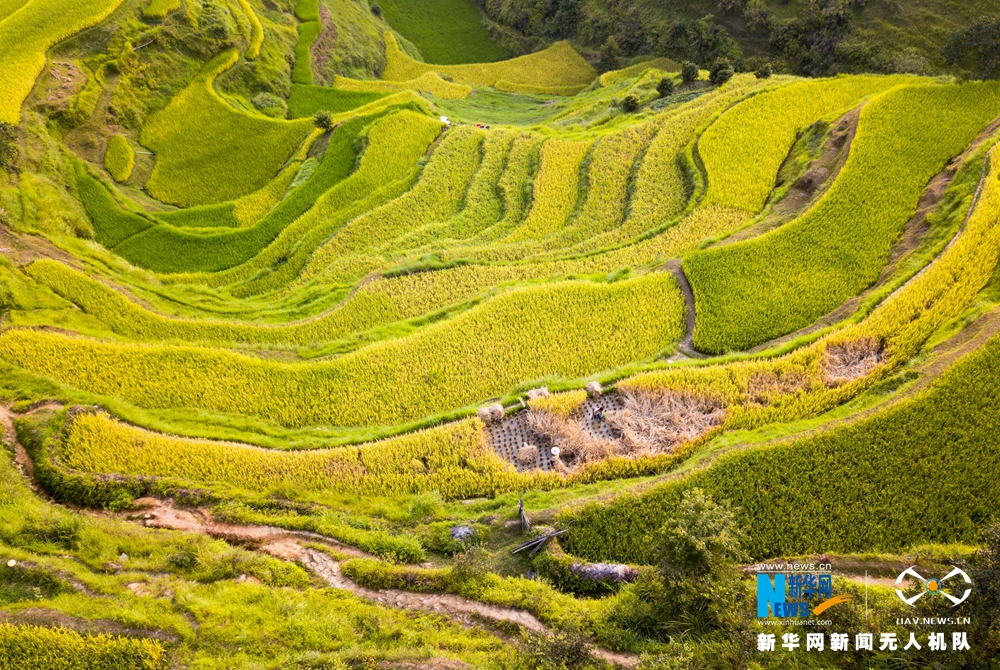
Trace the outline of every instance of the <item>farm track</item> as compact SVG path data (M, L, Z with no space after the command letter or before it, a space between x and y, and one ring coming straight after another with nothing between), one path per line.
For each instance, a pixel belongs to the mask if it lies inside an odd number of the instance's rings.
M359 585L343 575L338 561L320 550L304 547L303 543L322 544L343 555L353 558L374 558L371 554L316 533L265 526L232 524L215 521L209 509L182 509L154 498L141 498L133 502L133 511L116 515L147 527L197 533L264 552L282 560L298 562L333 588L345 590L366 600L385 606L440 615L465 627L484 629L499 635L496 624L514 624L533 633L549 636L550 629L529 612L513 608L494 606L452 594L426 594L393 589L373 590ZM46 610L27 610L16 615L17 622L52 626L61 625L81 631L124 633L173 641L174 637L159 631L131 631L111 621L83 621L58 612ZM52 501L34 480L31 460L16 438L13 422L14 415L8 406L0 406L0 424L4 432L4 439L15 451L18 468L35 492ZM617 666L629 668L637 664L638 656L592 647L590 653L595 657ZM30 408L29 413L62 406L58 403L44 402ZM72 584L79 590L87 590L82 584Z
M695 301L691 285L683 271L681 259L673 259L662 267L673 274L682 293L685 305L685 335L677 346L680 353L689 358L705 359L709 356L694 349L693 339L696 317Z
M534 633L546 635L552 631L531 613L519 609L495 606L451 594L418 593L394 589L372 590L359 585L343 575L338 561L323 551L302 546L303 542L323 544L340 553L356 558L373 558L371 554L316 533L293 531L273 527L240 525L214 522L208 509L182 510L152 498L136 500L139 506L149 505L148 511L127 515L145 526L200 533L235 544L248 545L283 560L297 562L322 579L331 587L348 591L359 597L384 606L439 614L466 627L484 628L484 622L515 624ZM617 653L595 647L590 651L593 655L615 665L630 667L638 660L635 656Z

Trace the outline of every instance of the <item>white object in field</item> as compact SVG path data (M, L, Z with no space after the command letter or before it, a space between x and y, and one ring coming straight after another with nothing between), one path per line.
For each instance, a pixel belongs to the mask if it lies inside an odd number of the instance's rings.
M444 125L449 126L450 126L450 121L447 116L442 115L441 117L440 115L440 120Z
M557 447L553 447L551 450L551 454L555 457L557 457L560 453L560 449Z
M8 562L7 560L7 566L11 568L15 567L16 565L16 560L12 559L11 558Z

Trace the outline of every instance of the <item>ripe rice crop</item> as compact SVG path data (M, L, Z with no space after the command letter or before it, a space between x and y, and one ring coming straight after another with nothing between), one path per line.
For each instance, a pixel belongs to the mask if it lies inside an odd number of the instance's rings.
M309 209L319 195L329 190L345 179L355 163L355 142L358 134L366 124L373 120L369 117L360 117L352 121L338 126L332 133L322 162L307 182L293 191L257 224L248 228L183 229L167 225L154 226L114 247L114 251L137 266L164 273L203 272L215 272L236 266L249 260L268 244L289 224Z
M922 273L901 287L876 308L868 318L814 343L777 358L739 361L719 365L669 369L643 373L619 382L619 388L670 389L722 397L729 407L725 426L727 430L756 428L763 425L815 416L845 402L916 355L930 336L944 325L961 316L992 277L1000 257L1000 184L996 178L998 163L994 162L975 210L959 237ZM880 343L883 356L882 364L867 376L839 386L828 387L824 364L829 349L866 340ZM964 193L975 185L973 181L965 185L953 183L948 192ZM978 161L972 161L966 169L978 175ZM960 207L954 215L963 216Z
M801 82L756 95L727 111L699 138L698 149L708 177L708 188L704 203L739 208L753 214L760 210L774 186L775 177L793 144L800 129L822 118L833 117L857 105L865 98L885 91L900 84L920 81L910 76L865 75Z
M169 14L181 8L181 0L150 0L149 4L142 10L142 14L143 18L151 20L162 20Z
M328 87L307 85L299 83L293 83L288 101L288 118L292 119L305 118L310 118L317 112L323 110L336 114L347 112L385 97L387 93L375 93L340 90Z
M507 90L525 88L534 89L541 87L565 87L566 94L579 92L592 82L597 75L592 66L585 60L566 42L559 42L542 51L497 63L483 63L463 65L432 65L414 60L401 51L395 38L391 33L386 33L386 65L382 78L392 81L408 81L429 72L450 76L457 82L474 86L494 86L503 81Z
M506 237L504 241L515 242L531 239L541 239L561 229L573 213L580 195L581 165L593 145L593 140L570 141L555 139L544 141L541 150L539 171L533 186L532 207L523 223Z
M706 352L741 350L807 326L874 282L886 264L892 248L913 213L926 183L953 157L960 153L1000 110L1000 88L993 84L904 87L890 92L868 104L863 111L850 155L836 183L812 209L795 221L755 239L695 253L685 258L684 268L695 292L697 312L695 346Z
M248 0L239 0L239 3L250 24L250 33L248 39L248 47L245 55L248 60L254 60L259 56L264 37L263 28L260 21Z
M445 244L450 240L467 238L497 222L503 212L503 206L497 186L503 172L515 135L511 131L501 130L486 133L483 141L480 167L473 178L466 195L463 209L448 220L430 223L393 242L391 246L394 251L417 248L426 243Z
M344 91L389 93L404 90L412 90L428 93L442 99L450 100L455 99L463 99L469 96L473 90L471 86L451 82L444 79L435 72L427 72L411 80L401 81L361 80L338 76L334 78L333 88Z
M638 78L647 70L655 70L661 73L677 73L681 71L681 65L675 61L671 59L659 57L632 65L621 69L609 71L602 74L599 79L601 86L606 87L622 80Z
M28 0L0 0L0 22L18 10L30 1Z
M196 408L255 416L286 426L329 425L344 427L400 424L506 393L521 382L548 376L575 378L651 357L675 341L683 331L683 302L672 275L657 273L608 285L577 281L520 289L498 296L451 319L396 340L380 342L327 362L285 364L226 352L186 347L117 344L30 330L9 330L0 337L0 358L91 393L116 396L144 408Z
M305 492L332 492L371 496L407 495L437 490L447 500L490 496L559 479L553 475L520 475L496 455L488 445L480 421L468 420L355 447L300 451L275 451L240 445L163 436L117 422L104 414L85 414L72 418L65 441L58 447L62 464L83 472L165 477L203 484L221 484L252 492L266 492L283 485Z
M385 19L397 31L419 49L422 55L429 63L446 64L476 63L498 61L509 58L510 54L493 40L483 21L483 16L478 6L471 0L423 0L417 3L406 0L384 0L381 4Z
M749 75L737 75L725 86L703 95L667 116L646 148L640 164L636 172L626 220L622 227L595 239L589 247L596 248L626 241L663 226L681 213L694 189L697 169L688 160L686 151L700 129L716 115L744 95L761 84Z
M642 153L662 120L654 120L604 136L596 143L587 161L585 198L568 226L546 241L548 247L565 247L599 234L620 228L624 221L629 195L629 187L634 168Z
M51 628L0 623L0 668L21 669L40 668L99 668L103 670L165 670L168 666L168 655L160 641L146 638L121 637L102 634L94 635L83 635L67 628Z
M347 222L403 194L410 186L417 173L416 163L439 134L442 126L439 121L412 111L401 111L389 115L374 125L368 133L368 143L358 167L347 179L317 198L310 209L290 225L270 244L250 261L207 279L212 286L227 286L239 282L247 282L233 290L237 296L251 295L279 286L284 286L295 279L316 249ZM206 281L203 275L193 275L191 281Z
M75 0L71 4L59 0L33 0L0 21L0 121L17 125L20 119L20 107L31 91L36 79L45 67L46 53L50 47L83 29L101 22L122 4L122 0Z
M415 226L448 219L460 209L469 184L479 166L483 131L470 127L460 127L446 133L414 188L401 197L350 222L315 252L297 281L300 285L318 276L331 283L349 283L364 276L375 266L381 265L384 261L374 255L374 247L392 243L397 237L409 232Z
M542 142L537 136L526 134L519 134L513 142L503 173L499 179L497 187L502 200L504 214L500 221L484 230L476 239L480 241L498 239L506 234L522 221L530 205L531 199L530 191L532 179L537 170L537 160Z
M185 207L231 200L260 189L279 172L285 162L309 134L313 124L308 120L282 121L238 111L223 101L213 89L214 78L237 62L239 54L235 50L224 53L209 62L192 84L175 96L166 108L151 117L142 129L142 143L156 153L156 162L146 187L154 196L166 202ZM240 170L230 169L239 164Z
M127 181L133 172L135 161L134 151L124 135L115 135L108 140L104 159L105 167L114 179L119 183Z
M578 514L572 531L559 541L569 553L592 560L650 563L654 537L685 491L698 487L718 499L732 502L739 526L750 529L745 547L754 558L833 552L897 552L921 543L976 542L984 519L995 518L1000 494L994 478L1000 463L994 408L1000 403L1000 339L994 338L985 347L961 359L936 385L913 400L858 423L789 444L740 450L717 458L710 467L637 496L625 495L612 502L588 506ZM837 523L774 523L775 519L830 519ZM914 517L912 509L920 508L922 513Z

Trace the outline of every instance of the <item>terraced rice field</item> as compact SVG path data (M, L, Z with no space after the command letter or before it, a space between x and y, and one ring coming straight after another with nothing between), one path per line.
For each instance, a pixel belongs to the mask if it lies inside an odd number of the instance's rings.
M509 32L521 3L448 0L342 4L339 0L151 2L0 0L0 122L0 224L0 439L0 524L0 668L595 668L977 667L1000 651L990 608L964 604L979 646L952 663L891 649L791 658L746 643L804 628L753 614L755 580L739 567L772 560L833 561L836 591L856 595L829 612L837 632L908 631L895 591L872 585L868 606L854 573L916 562L923 571L961 564L986 586L1000 462L995 436L1000 396L1000 84L907 74L859 74L813 79L743 67L723 84L681 80L681 63L656 52L608 65L613 44L592 49L537 32L542 5L523 15L524 35ZM513 549L551 527L562 531L533 556Z

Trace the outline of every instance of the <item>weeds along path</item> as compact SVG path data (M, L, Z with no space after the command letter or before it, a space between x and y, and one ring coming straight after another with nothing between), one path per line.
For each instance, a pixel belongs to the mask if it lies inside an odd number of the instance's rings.
M485 622L515 624L536 634L548 635L551 631L532 614L522 610L490 605L456 595L417 593L393 589L373 590L361 586L342 575L339 561L323 551L302 545L309 542L328 546L336 552L347 556L373 558L370 554L315 533L287 530L274 527L230 524L214 522L208 509L183 510L154 498L142 498L133 503L140 511L127 514L128 518L150 527L200 533L235 544L249 545L282 560L297 562L322 579L331 587L348 591L359 597L385 606L440 614L464 626L482 628ZM591 652L594 656L616 665L630 667L637 662L637 657L592 647Z
M14 424L15 414L9 405L0 405L0 428L3 432L0 436L0 444L4 444L13 451L15 459L15 465L35 493L49 499L49 497L37 483L34 477L33 463L27 452L18 440ZM45 401L32 405L25 414L29 414L48 409L58 409L62 407L61 403L50 401Z
M917 211L907 224L901 237L893 249L889 261L878 280L862 293L850 299L832 312L806 327L748 349L749 353L759 353L845 321L855 314L861 304L887 284L905 259L918 249L929 231L926 218L938 206L961 166L978 148L1000 129L1000 118L998 118L974 140L966 150L956 158L928 183L920 200ZM989 173L989 162L985 161L972 201L959 228L938 256L950 247L958 240L975 210L981 192ZM921 269L882 299L880 303L904 288L924 273L934 262L931 258Z

